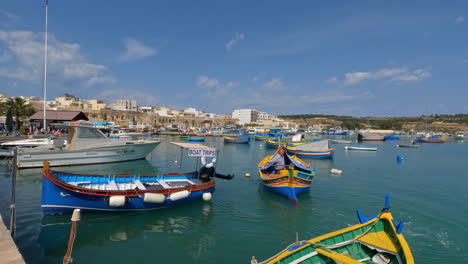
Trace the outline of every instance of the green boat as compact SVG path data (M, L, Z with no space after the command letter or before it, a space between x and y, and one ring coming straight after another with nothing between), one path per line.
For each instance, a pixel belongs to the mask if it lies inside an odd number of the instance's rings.
M409 247L402 233L403 221L397 223L393 218L389 208L389 196L387 192L385 199L385 207L379 215L375 217L366 218L357 209L359 224L305 241L299 241L292 244L285 249L274 256L260 263L295 264L322 264L335 263L354 264L365 263L369 264L373 263L378 264L414 264L414 260ZM251 263L258 263L253 256Z

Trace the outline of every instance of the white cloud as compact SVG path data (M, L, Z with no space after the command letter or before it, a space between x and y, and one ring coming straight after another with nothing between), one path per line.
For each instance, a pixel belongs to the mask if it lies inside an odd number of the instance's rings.
M8 31L0 30L0 43L5 45L8 67L5 62L0 68L0 76L16 79L36 82L42 79L44 63L43 55L44 51L43 34L26 31ZM57 39L51 34L49 34L48 49L48 74L53 76L56 81L80 81L91 85L98 82L92 81L97 79L104 80L108 80L105 82L115 82L114 78L108 75L106 66L88 62L87 58L82 55L80 49L80 45L62 42Z
M196 84L199 88L201 88L206 92L206 96L213 97L220 96L224 96L231 92L234 89L239 86L239 82L232 81L224 84L215 78L210 77L202 75L197 77Z
M245 39L245 35L244 33L240 33L236 32L231 40L227 43L226 43L225 47L227 51L229 51L239 42Z
M465 18L462 16L458 16L457 18L456 16L455 22L456 24L460 24L463 23Z
M120 58L122 61L135 60L142 59L147 57L156 55L158 52L158 50L142 43L134 39L130 38L126 38L125 40L124 38L124 44L126 49L124 53Z
M18 21L20 17L15 14L13 14L13 13L2 10L0 10L0 15L5 17L9 20L13 22L14 22Z
M262 90L272 92L284 91L288 89L288 88L283 82L280 78L272 78L270 81L262 85L261 88Z
M326 82L331 84L335 84L338 83L338 78L336 77L332 77L328 79L327 78Z
M138 105L150 105L154 106L160 103L160 97L137 89L111 89L109 90L103 90L97 93L96 97L107 101L111 103L121 99L124 100L136 100Z
M419 69L411 70L407 68L387 68L379 70L368 72L356 72L346 73L344 77L344 85L355 85L362 82L366 80L385 80L391 82L400 82L421 81L430 77L431 75L430 69Z

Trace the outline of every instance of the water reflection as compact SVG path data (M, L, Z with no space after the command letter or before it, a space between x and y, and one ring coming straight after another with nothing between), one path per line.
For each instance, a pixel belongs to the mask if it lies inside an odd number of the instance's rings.
M199 232L193 232L201 227L210 226L212 219L212 204L201 201L196 202L172 208L140 212L114 213L83 213L77 229L77 237L74 244L74 250L77 251L81 248L92 246L106 246L113 243L118 243L127 242L131 240L139 240L144 236L151 233L163 233L167 235L176 235L183 234L185 238L190 237L191 241L199 239L200 243L195 244L207 244L202 241L211 240L209 232L203 232L201 237ZM67 246L70 227L70 215L58 215L56 216L43 216L41 223L38 241L46 256L55 257L59 257L63 256ZM194 251L201 252L198 248Z

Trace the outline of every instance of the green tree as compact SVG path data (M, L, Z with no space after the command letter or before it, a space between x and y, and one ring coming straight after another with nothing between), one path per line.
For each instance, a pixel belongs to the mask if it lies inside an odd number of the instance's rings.
M22 119L29 117L32 115L36 112L32 106L27 104L26 105L26 100L23 99L18 97L19 98L9 98L7 102L1 104L0 107L0 112L4 113L10 110L12 114L15 118L15 130L19 131Z

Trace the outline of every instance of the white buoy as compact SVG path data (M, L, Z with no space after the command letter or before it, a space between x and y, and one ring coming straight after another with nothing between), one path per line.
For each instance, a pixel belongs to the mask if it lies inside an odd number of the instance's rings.
M336 169L333 168L333 170L332 168L330 172L333 174L339 174L340 175L344 172L342 170Z
M124 196L111 196L109 199L109 206L118 207L125 205L126 201L126 197Z
M203 193L202 197L204 201L210 201L212 198L212 194L209 192L205 192L207 193Z
M176 160L173 162L176 164L179 162Z
M144 196L143 201L146 203L164 203L165 201L165 196L164 194L152 193L145 193Z
M189 197L190 193L189 191L185 190L184 191L176 192L177 193L173 193L168 197L172 200L170 201L175 201Z

